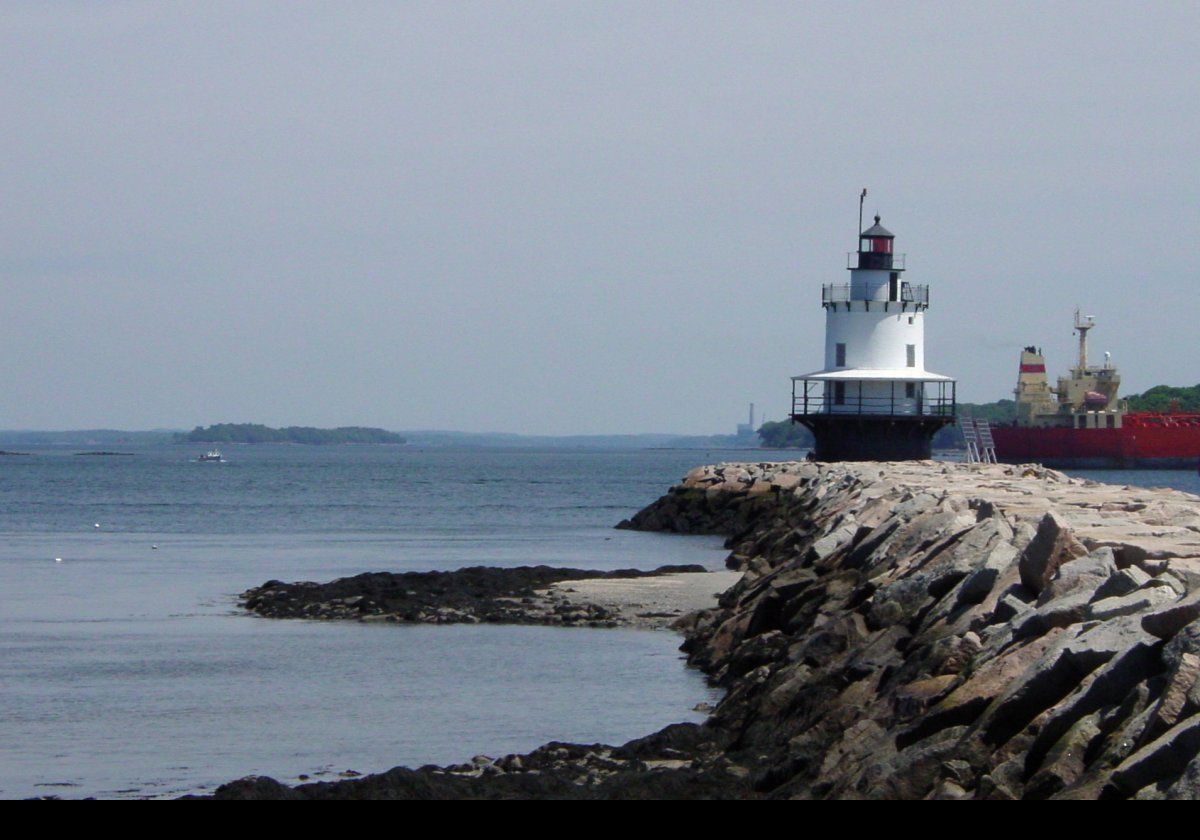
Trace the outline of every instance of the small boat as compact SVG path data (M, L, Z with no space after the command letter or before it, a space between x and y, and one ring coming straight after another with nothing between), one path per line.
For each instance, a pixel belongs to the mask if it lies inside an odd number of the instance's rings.
M197 460L201 462L220 462L224 460L222 455L219 450L214 449L200 455Z

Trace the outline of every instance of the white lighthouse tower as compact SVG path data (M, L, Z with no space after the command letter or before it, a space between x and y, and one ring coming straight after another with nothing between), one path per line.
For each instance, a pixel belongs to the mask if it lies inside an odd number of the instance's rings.
M823 285L822 304L826 313L825 360L823 369L793 378L793 422L801 422L814 433L816 460L905 460L930 458L933 433L955 420L955 380L925 369L924 317L929 305L928 287L903 281L904 255L894 253L894 235L882 226L878 215L873 226L860 233L858 250L848 255L849 283Z

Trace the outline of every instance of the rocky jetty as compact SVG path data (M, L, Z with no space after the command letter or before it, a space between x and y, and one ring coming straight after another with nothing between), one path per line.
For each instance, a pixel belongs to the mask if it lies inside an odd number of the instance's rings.
M661 499L623 525L680 532L729 534L730 564L743 573L715 608L694 613L681 622L688 659L728 691L705 725L678 725L623 747L549 745L531 754L452 767L400 770L355 780L287 788L263 779L242 780L218 790L219 797L279 796L313 798L477 796L867 798L1197 798L1200 785L1200 498L1172 491L1100 485L1041 468L920 462L897 464L728 464L698 468Z
M397 623L493 623L604 627L652 624L679 617L673 613L637 613L613 603L599 603L573 598L571 589L560 585L571 581L615 581L706 573L702 565L672 565L649 571L630 569L603 572L542 566L509 568L471 567L448 572L368 573L324 583L269 581L240 595L242 607L264 617L327 620L383 621Z
M769 796L947 798L1192 798L1200 788L1200 577L1200 498L1179 492L1100 485L1034 466L926 464L726 465L693 471L681 485L634 519L635 523L742 522L740 510L773 496L778 504L733 538L730 562L746 572L715 609L692 616L685 647L692 662L730 690L708 725L732 736L731 755L755 751L753 788Z

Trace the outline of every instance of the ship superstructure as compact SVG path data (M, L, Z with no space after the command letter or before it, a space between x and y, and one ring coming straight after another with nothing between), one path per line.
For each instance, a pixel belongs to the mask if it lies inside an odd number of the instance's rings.
M1135 468L1196 469L1200 461L1200 415L1173 410L1165 412L1132 412L1119 393L1120 375L1107 352L1101 365L1090 365L1088 353L1088 333L1097 325L1094 317L1075 314L1075 328L1079 341L1078 359L1068 376L1058 378L1055 388L1049 385L1042 350L1031 346L1021 352L1016 395L1017 418L1011 425L992 427L997 457L1007 463L1039 462L1048 466L1071 469L1130 469Z
M1049 386L1044 357L1039 348L1027 347L1022 351L1015 395L1017 407L1017 426L1047 428L1120 428L1129 406L1119 397L1120 375L1106 352L1103 365L1088 365L1088 332L1097 326L1093 316L1082 316L1077 309L1075 315L1075 330L1079 338L1078 360L1068 377L1059 377L1055 388Z

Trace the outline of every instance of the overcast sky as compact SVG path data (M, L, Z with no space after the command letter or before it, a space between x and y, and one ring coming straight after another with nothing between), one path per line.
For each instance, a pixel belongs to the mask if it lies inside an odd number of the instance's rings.
M1094 351L1112 350L1128 391L1200 382L1200 168L1200 3L1151 3L451 3L6 3L0 6L0 303L0 428L183 427L222 421L555 433L730 432L753 400L775 420L787 412L791 376L822 365L821 282L845 282L862 186L908 258L907 280L932 286L927 326L927 366L960 379L960 398L981 402L1011 395L1021 345L1042 344L1056 373L1072 363L1074 306L1098 317Z

